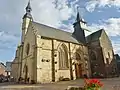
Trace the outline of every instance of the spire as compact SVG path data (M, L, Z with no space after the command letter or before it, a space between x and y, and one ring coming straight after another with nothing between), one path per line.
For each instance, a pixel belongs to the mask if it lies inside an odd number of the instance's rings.
M81 22L86 24L85 20L84 22L80 15L79 12L79 7L77 7L77 13L76 22Z
M74 28L74 31L72 35L74 36L72 37L75 37L77 41L82 42L80 43L86 44L85 33L83 29L82 28L82 27L85 23L82 19L80 15L79 16L78 6L77 9L77 15L75 23L73 24ZM84 23L84 24L83 25L83 23Z
M81 18L80 17L79 12L77 12L77 16L76 21L79 22Z
M85 24L88 23L84 21L79 14L79 12L77 12L77 15L76 22L81 22Z
M81 19L80 15L79 14L79 7L77 5L77 16L76 20L78 23Z
M23 17L23 19L27 17L30 18L32 18L31 12L32 10L30 3L30 0L28 2L28 4L26 8L26 13Z
M31 13L32 9L30 5L30 0L29 0L28 4L26 8L26 13Z

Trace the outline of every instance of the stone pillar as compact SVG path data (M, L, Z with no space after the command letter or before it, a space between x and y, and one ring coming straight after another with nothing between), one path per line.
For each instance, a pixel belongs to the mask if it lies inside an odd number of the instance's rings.
M52 39L52 54L51 52L52 56L51 54L52 58L52 81L55 82L55 65L54 61L55 63L54 56L54 41Z
M70 74L71 80L73 80L73 76L72 65L71 53L70 42L69 44L69 55L70 67Z

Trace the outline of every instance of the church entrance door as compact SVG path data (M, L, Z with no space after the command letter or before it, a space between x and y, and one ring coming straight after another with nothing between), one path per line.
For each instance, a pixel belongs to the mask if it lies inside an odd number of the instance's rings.
M82 76L82 69L81 64L75 64L75 66L76 78L81 78Z

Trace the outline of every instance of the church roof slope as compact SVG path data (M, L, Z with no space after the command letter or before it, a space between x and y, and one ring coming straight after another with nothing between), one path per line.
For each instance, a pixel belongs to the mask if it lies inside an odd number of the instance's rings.
M65 31L64 31L51 27L45 25L35 22L32 21L32 23L33 27L37 30L37 34L38 34L44 37L55 39L65 41L76 43L80 44L79 43L72 35L73 34Z
M5 63L0 62L0 66L4 68L5 68L7 67L3 64Z
M101 29L91 34L86 37L87 43L89 43L93 41L99 40L99 37L100 39L102 32L105 30Z
M120 58L119 54L115 54L114 57L115 55L116 60L120 62Z

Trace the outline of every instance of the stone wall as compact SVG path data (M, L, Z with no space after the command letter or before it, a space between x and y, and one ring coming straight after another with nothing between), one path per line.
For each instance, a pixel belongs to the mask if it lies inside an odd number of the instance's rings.
M81 61L83 69L83 75L87 73L89 77L89 71L88 69L89 65L88 63L89 59L88 54L88 50L85 46L84 48L83 45L79 45L67 42L57 40L46 38L42 38L37 39L37 46L38 44L37 51L37 82L51 82L54 77L55 79L55 81L59 81L60 77L67 78L71 79L71 75L70 70L72 71L72 75L73 79L76 79L75 68L74 64L72 64L75 60L71 57L74 57L75 52L79 52L79 53L81 57ZM58 54L59 46L60 48L63 43L67 48L68 54L69 68L64 70L61 70L59 67L59 56ZM54 57L54 72L52 71L53 66L52 61ZM51 76L53 75L53 72L55 75L55 77ZM72 59L72 63L70 64L70 59L71 61ZM86 57L87 60L86 61L84 57ZM52 46L54 43L54 47L53 48ZM53 53L54 52L54 55L52 55L52 51ZM70 68L70 66L71 64L72 68ZM55 50L53 51L52 48ZM53 43L52 45L52 40L53 42Z
M43 83L47 82L51 82L52 80L52 70L51 66L52 58L51 60L52 55L51 57L52 44L51 46L52 41L48 39L49 40L45 39L42 39L38 38L37 41L37 46L38 44L37 51L37 81L38 83L45 82Z
M26 33L26 35L24 41L23 50L22 55L23 53L22 60L22 68L21 73L23 78L25 78L25 72L26 74L25 67L26 65L28 69L27 72L27 77L30 78L30 82L32 80L36 81L36 62L35 64L36 61L34 52L36 44L35 42L35 38L36 38L35 34L33 30L33 28L31 25Z
M11 76L13 76L16 82L17 80L18 82L18 79L20 76L21 71L20 73L21 65L21 46L20 44L17 48L15 58L12 63L11 70Z
M87 47L81 44L76 44L69 42L62 41L60 40L52 39L44 37L40 37L42 36L36 34L36 33L33 29L32 25L31 25L26 33L24 41L23 49L20 50L20 55L18 55L23 57L19 59L22 60L22 65L21 74L24 79L26 74L25 67L26 65L28 69L27 73L27 77L29 77L31 82L31 80L33 80L38 83L43 83L55 81L59 81L61 77L66 78L73 79L71 78L76 79L75 64L73 63L76 63L76 59L74 57L76 52L79 53L81 59L78 62L82 64L82 75L87 74L89 75L90 70L89 69L89 62L88 51ZM69 68L64 70L61 70L59 67L59 57L58 53L59 49L60 48L62 44L64 44L67 50L68 58ZM29 45L29 49L28 47ZM22 50L24 51L21 51Z
M93 66L97 67L95 68L97 69L95 71L100 73L104 75L102 76L106 76L105 77L112 72L112 67L116 67L114 63L113 65L112 63L114 60L114 53L113 48L111 42L109 38L105 32L106 31L103 31L100 38L98 40L90 42L88 45L89 47L89 53L91 64L92 65L91 68L92 69L96 69L92 67ZM96 60L93 61L92 59L91 52L94 52L95 54ZM95 70L92 70L92 74L93 72Z

